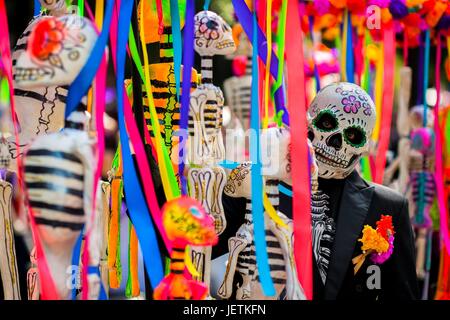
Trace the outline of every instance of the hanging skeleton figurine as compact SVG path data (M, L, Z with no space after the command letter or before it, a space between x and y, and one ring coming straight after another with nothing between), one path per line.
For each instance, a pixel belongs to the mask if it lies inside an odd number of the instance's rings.
M212 215L215 221L215 229L217 234L221 234L226 227L226 223L221 198L226 182L226 175L225 170L216 164L224 159L225 153L221 130L222 126L222 112L224 100L220 88L213 85L213 55L225 55L234 51L235 47L230 28L224 20L214 12L208 11L201 11L194 16L195 27L195 50L201 55L202 80L198 88L191 93L190 101L189 120L188 159L191 166L188 171L189 194L200 202L208 214ZM205 282L209 289L210 276L211 247L203 247L199 248L193 247L191 253L193 262L200 274L197 280Z
M265 190L270 203L275 211L277 216L284 224L283 226L273 221L269 215L267 206L264 216L266 241L269 259L270 274L276 290L276 295L271 299L287 299L291 300L305 299L305 295L297 277L295 262L293 256L293 221L278 211L279 199L279 182L282 181L291 186L290 159L289 147L290 143L290 134L288 129L271 128L263 131L261 138L261 144L263 164L262 174L265 180ZM251 162L244 162L231 172L225 190L226 195L233 197L246 197L245 223L239 229L235 237L230 238L228 242L229 248L229 257L223 282L218 291L218 295L225 299L230 298L235 290L237 300L243 300L268 299L261 290L256 262L254 238L253 233L251 194ZM238 274L242 280L237 288L233 287Z
M436 196L436 190L434 178L434 135L433 131L434 119L434 114L428 107L426 111L427 123L424 128L424 107L420 105L414 107L409 110L410 97L412 78L412 71L410 67L401 67L400 72L400 85L397 121L397 128L400 138L398 145L398 156L386 170L384 183L389 184L394 173L398 170L398 180L392 184L400 193L408 195L410 215L413 225L417 228L416 247L416 270L419 277L423 278L425 274L425 264L427 233L432 225L430 211Z
M226 101L231 108L236 117L240 120L245 131L249 129L250 121L250 107L252 71L252 48L247 36L240 25L238 24L233 27L235 37L239 39L236 52L232 55L234 68L236 75L224 81L224 88ZM243 74L241 74L242 71L238 64L242 64L245 63L245 70Z
M18 150L22 153L25 146L37 135L54 132L64 127L64 119L65 103L68 93L69 85L82 68L93 43L97 36L88 19L68 19L71 15L67 13L66 0L40 0L42 6L47 10L47 14L42 13L34 18L19 38L12 54L14 83L15 107L19 124L19 149L13 136L8 139L11 156L16 159L19 155ZM31 42L30 36L35 28L34 38ZM15 160L11 164L11 168L15 168ZM73 31L67 33L68 28Z
M229 78L224 81L224 87L225 99L231 110L231 119L226 131L225 139L226 143L226 159L232 161L240 163L247 159L246 144L246 133L249 128L250 120L250 106L252 73L252 49L247 37L240 24L236 24L233 28L233 32L237 46L236 52L229 56L233 61L232 63L235 76Z
M4 300L20 300L19 282L16 257L12 214L11 199L12 201L13 188L12 184L6 181L6 174L11 158L8 148L6 138L10 133L11 128L8 124L8 119L11 119L9 111L10 106L9 91L9 86L7 78L5 74L2 62L0 60L0 273L3 286Z
M60 297L66 300L69 296L69 289L67 285L67 273L72 263L72 250L86 222L89 222L92 209L94 148L95 142L88 134L86 128L89 118L85 111L87 107L81 102L75 111L71 113L65 122L64 131L39 135L25 150L24 163L24 177L30 209L37 226L37 235L42 243L50 271ZM15 68L16 76L15 81L25 90L31 90L45 86L68 86L75 78L88 58L97 37L95 29L90 21L82 17L71 14L58 17L44 17L35 23L30 31L26 50L18 57Z
M406 193L409 200L409 208L413 226L417 228L417 236L416 245L417 251L416 270L419 278L425 277L425 268L427 240L427 234L432 228L431 209L436 198L436 187L434 177L435 164L434 163L434 150L435 152L433 125L434 121L434 117L431 111L427 109L427 127L423 127L423 118L424 110L423 106L414 106L410 112L410 139L407 145L409 147L402 150L402 162L407 164L406 168L409 175L407 180Z
M208 294L208 289L206 285L190 278L185 275L185 257L187 245L204 246L210 246L216 244L218 239L215 231L214 222L211 216L206 213L200 203L194 199L187 197L179 197L166 203L163 208L163 225L167 235L173 246L171 255L170 272L155 289L153 297L157 300L201 300L206 298Z
M159 43L159 57L157 62L150 61L149 70L152 94L154 103L158 118L161 136L171 158L173 163L178 164L179 153L178 146L180 139L179 125L180 117L180 103L177 98L175 72L172 28L170 16L170 5L169 0L163 0L163 17L160 25L155 2L145 1L140 1L138 9L138 23L140 27L141 15L141 6L143 6L144 14L145 41L147 45L155 43ZM148 96L144 84L142 90L144 117L150 136L155 137L152 129ZM197 73L195 69L191 69L191 89L197 88ZM180 10L182 10L183 1L179 1ZM182 79L180 79L180 98L181 96ZM178 166L174 165L174 170L177 175ZM183 73L183 66L182 65L180 71L180 77ZM184 21L181 21L181 28Z

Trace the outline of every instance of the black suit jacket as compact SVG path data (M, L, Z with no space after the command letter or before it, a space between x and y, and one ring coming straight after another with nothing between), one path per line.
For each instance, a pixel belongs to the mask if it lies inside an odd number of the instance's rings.
M415 246L412 227L410 223L408 208L408 203L405 197L386 187L376 184L369 183L363 180L355 170L346 180L341 200L333 249L325 285L325 299L390 300L396 299L409 300L418 298L418 289L415 265ZM373 288L373 280L374 272L369 266L373 264L368 257L355 276L352 259L361 253L361 244L358 240L362 235L363 226L367 224L376 229L376 223L383 215L391 215L395 232L394 248L392 256L385 262L379 266L380 289Z
M393 300L397 299L410 300L418 298L418 288L415 267L415 246L412 228L409 220L408 203L404 197L391 189L383 186L366 182L355 171L346 178L337 221L335 239L325 287L324 298L328 300L344 299L361 300ZM368 289L367 282L373 273L368 273L368 267L373 264L368 257L360 269L354 276L352 259L361 253L361 242L357 242L362 235L362 231L365 223L376 229L376 222L380 219L382 214L392 216L395 232L394 248L392 256L383 264L379 265L380 275L380 289ZM228 252L227 242L229 237L234 236L240 225L244 222L245 198L231 198L224 194L223 199L224 210L227 221L227 228L219 237L219 244L213 247L213 258ZM280 192L280 203L279 210L292 219L292 198ZM288 185L283 186L289 189Z

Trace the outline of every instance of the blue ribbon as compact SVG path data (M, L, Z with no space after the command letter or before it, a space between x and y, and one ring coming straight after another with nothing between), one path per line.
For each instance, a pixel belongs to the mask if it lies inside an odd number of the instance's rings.
M346 67L347 81L351 83L354 83L354 57L352 43L352 36L353 38L352 29L351 16L350 12L348 12L347 17L347 37L346 50L347 56Z
M100 280L100 290L98 300L108 300L108 298L102 281L101 280L101 276L99 266L88 266L88 274L96 274L99 276Z
M39 1L40 0L34 0L34 16L36 16L40 14L41 9L41 5Z
M211 0L205 0L203 8L203 10L207 11L208 9L209 11L209 5L210 7Z
M130 215L131 220L135 228L141 247L146 270L149 277L151 286L155 288L163 278L163 267L160 257L161 257L154 228L137 175L136 170L131 154L124 116L124 98L126 98L124 90L124 78L126 47L129 33L123 30L129 30L132 10L134 0L122 0L120 10L117 39L117 79L116 83L120 142L122 154L123 168L123 184L125 191L127 205Z
M227 160L220 162L217 164L223 167L223 168L230 169L232 170L236 168L240 163L236 162L232 162Z
M254 43L253 50L257 50L259 56L265 65L266 64L267 58L267 40L263 32L258 25L255 30L252 26L252 14L244 0L232 0L235 12L249 40ZM274 93L275 104L277 113L281 110L285 111L282 116L283 123L289 126L289 113L285 106L284 91L284 84ZM270 68L270 72L276 80L278 76L278 57L272 49ZM253 42L253 35L256 34L257 42ZM257 64L257 59L253 59L253 64Z
M265 295L270 296L275 296L275 290L270 274L270 270L265 237L263 200L262 198L263 192L263 182L261 174L260 151L260 121L258 97L258 64L256 63L258 55L257 28L256 14L253 12L253 34L257 35L252 38L253 54L252 75L252 83L250 123L251 127L255 134L250 136L250 153L252 165L251 175L252 189L251 199L252 201L252 211L254 227L254 233L256 252L256 258L260 282Z
M172 29L173 40L174 54L174 73L176 85L177 101L179 101L180 93L180 76L182 52L182 47L180 19L179 13L178 0L170 0L170 9Z
M293 195L293 194L292 190L289 189L283 185L279 184L279 191L284 194L290 197L294 196Z
M76 108L89 89L100 65L104 54L108 39L114 2L114 0L108 0L106 6L102 30L98 38L86 63L78 75L69 88L66 103L65 117L67 118Z
M194 0L187 0L186 5L186 11L184 32L183 65L183 74L182 91L180 113L180 154L179 173L181 184L181 191L185 196L187 193L187 184L185 176L182 174L184 171L184 164L186 156L185 148L188 136L187 133L189 109L190 107L191 71L194 61L194 50L193 46L194 40L194 13L195 5Z
M81 252L81 246L84 233L84 227L78 238L74 248L73 247L72 260L72 266L77 266L79 267L80 256ZM76 300L76 294L77 294L76 290L76 286L75 285L72 289L72 300Z

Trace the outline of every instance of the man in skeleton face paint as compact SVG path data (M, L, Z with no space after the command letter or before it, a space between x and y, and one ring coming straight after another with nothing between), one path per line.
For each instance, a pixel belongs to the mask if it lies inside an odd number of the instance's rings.
M417 282L415 268L414 240L408 214L408 204L405 198L391 189L365 181L360 177L355 168L364 154L368 152L370 140L376 119L374 103L368 94L354 83L332 83L320 90L308 109L308 137L312 142L319 170L318 191L312 194L312 226L314 267L314 299L362 299L366 300L407 299L417 299ZM362 235L363 226L368 225L375 227L382 214L391 216L395 232L394 248L392 256L383 264L375 266L368 257L359 271L355 275L352 259L361 253L361 243L357 241Z

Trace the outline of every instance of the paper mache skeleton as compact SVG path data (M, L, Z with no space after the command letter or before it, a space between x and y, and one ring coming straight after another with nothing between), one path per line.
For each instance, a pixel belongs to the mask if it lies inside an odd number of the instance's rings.
M224 81L224 87L225 99L231 110L231 118L229 126L226 127L233 130L227 130L225 138L226 142L226 146L227 160L242 163L246 158L246 145L245 132L249 129L250 121L250 106L252 73L252 51L251 44L241 26L237 23L233 28L234 37L237 38L237 50L232 54L228 56L233 60L233 69L235 75L229 78Z
M409 109L412 75L411 67L401 67L400 72L400 86L397 121L397 128L400 138L398 145L398 156L386 170L385 179L386 184L390 183L394 174L398 169L398 180L391 183L397 190L408 197L410 216L413 226L417 228L416 250L416 269L418 277L422 279L425 275L426 233L432 228L431 209L436 198L436 187L434 178L435 162L434 156L435 152L434 135L433 129L435 120L433 112L430 108L424 109L423 105L417 105ZM426 112L426 125L423 121Z
M144 20L145 40L146 44L159 43L159 61L149 64L149 70L153 99L160 125L160 130L161 136L171 158L174 163L178 163L179 155L180 131L179 133L180 115L180 103L177 97L176 86L173 42L172 29L170 15L164 15L161 28L157 27L159 23L155 4L148 1L140 1L138 9L138 20L139 28L141 19L140 15L142 6L145 13ZM150 136L154 138L154 134L152 130L148 96L144 84L142 87L142 93L144 112L144 116ZM191 73L191 91L197 87L197 80L198 76L196 70L192 68ZM163 0L162 2L165 12L170 12L170 5L168 0ZM180 78L180 96L182 93L183 80L181 75ZM178 166L174 166L174 172L178 175ZM183 66L181 66L180 75L184 74L183 73ZM179 3L180 7L184 1L180 1ZM181 28L184 22L182 19Z
M263 130L261 135L262 163L262 174L264 178L265 191L269 200L279 218L285 223L287 227L278 225L271 219L265 210L264 223L267 247L269 259L270 274L276 290L276 295L272 297L266 297L261 290L257 270L253 232L251 193L251 163L246 161L230 172L225 190L227 196L236 197L246 197L245 223L239 229L236 235L228 240L229 256L223 281L217 293L221 297L228 300L234 292L237 300L274 299L304 300L305 296L301 285L297 277L295 262L293 258L293 221L278 210L279 200L279 182L282 181L289 185L292 185L290 155L290 133L288 129L282 128L271 128ZM237 278L239 285L234 287Z
M173 246L171 255L170 272L155 289L153 297L157 300L200 300L205 299L208 295L209 290L207 285L186 276L185 269L185 254L187 245L202 246L210 246L216 244L218 239L215 229L214 219L208 214L205 211L199 202L194 199L184 196L172 200L166 203L163 208L163 225L169 240L172 242Z
M11 158L8 148L6 137L11 134L11 126L9 125L11 117L8 111L10 107L10 103L8 98L9 94L9 88L8 81L0 60L0 253L0 272L5 300L16 300L20 299L19 281L15 248L13 221L12 215L13 215L11 203L13 192L13 185L6 180L6 174Z
M188 125L189 129L188 148L188 159L190 166L188 173L189 195L199 201L203 206L208 214L212 215L215 221L216 234L222 233L226 226L224 211L221 200L226 181L226 171L216 163L224 160L225 150L221 131L223 120L222 112L224 103L223 94L219 87L213 86L213 55L228 55L236 49L231 32L231 29L225 21L215 13L210 11L201 11L194 16L195 30L194 48L201 57L201 84L191 93ZM191 251L192 259L200 275L197 279L205 283L209 289L210 279L211 255L211 247L203 247L199 248L193 247Z
M17 109L21 130L19 140L26 145L24 160L24 178L28 196L29 205L37 227L38 236L41 240L47 261L59 295L63 299L69 298L68 273L72 263L72 250L84 227L91 230L99 222L91 219L92 209L94 150L95 140L90 137L87 130L89 118L85 105L82 101L64 122L64 103L68 87L76 77L88 58L98 34L89 20L74 14L65 14L63 1L55 1L51 3L44 1L43 6L50 10L50 16L40 16L33 20L19 40L15 53L14 77L15 77ZM100 262L100 248L92 248L101 245L101 241L91 244L90 248L91 264L98 266ZM89 297L94 298L99 287L94 284L99 283L100 275L89 275L90 284ZM100 189L98 196L97 207L102 205ZM56 132L63 124L64 130ZM93 231L94 238L100 231ZM52 92L53 96L47 96Z
M41 0L42 6L48 10L48 15L42 14L34 18L19 38L13 52L13 71L15 90L15 106L20 129L19 136L19 149L15 144L14 136L8 139L10 152L13 158L19 157L18 150L22 153L25 146L37 135L54 132L62 128L64 124L65 101L67 97L69 86L83 66L97 37L97 33L88 19L77 17L73 14L67 14L66 4L64 0L45 1ZM11 167L15 169L15 161L11 163Z

